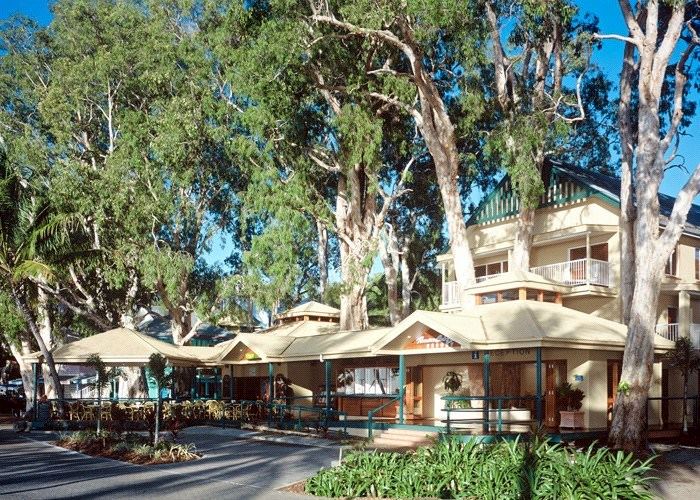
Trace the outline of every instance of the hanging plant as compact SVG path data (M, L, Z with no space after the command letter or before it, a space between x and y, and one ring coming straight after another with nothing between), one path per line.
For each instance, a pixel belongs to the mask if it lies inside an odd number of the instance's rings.
M445 390L449 391L452 395L461 388L463 379L462 375L456 372L452 371L448 371L444 376L442 380Z
M337 387L340 388L351 386L354 382L354 372L349 369L345 369L337 375Z

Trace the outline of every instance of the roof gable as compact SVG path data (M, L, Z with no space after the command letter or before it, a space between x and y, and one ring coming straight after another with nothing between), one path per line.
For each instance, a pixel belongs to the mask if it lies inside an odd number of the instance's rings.
M586 169L552 160L548 160L543 176L545 177L545 193L541 196L538 208L563 205L583 200L590 197L597 197L616 207L620 207L620 181L619 177L594 170ZM512 189L509 176L505 176L497 185L481 202L467 222L468 225L499 221L517 215L519 208L519 202ZM686 232L700 237L700 205L693 204L687 217ZM659 197L661 221L663 225L671 214L675 201L674 197L660 193Z

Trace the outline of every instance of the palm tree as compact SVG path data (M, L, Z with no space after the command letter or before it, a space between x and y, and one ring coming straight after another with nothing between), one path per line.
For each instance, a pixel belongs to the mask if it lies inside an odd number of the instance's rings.
M156 385L157 391L157 402L155 420L155 428L154 445L158 445L160 426L160 418L162 402L162 389L166 387L171 383L173 376L173 372L167 373L167 359L158 353L153 353L149 358L148 367L150 372L149 377L153 380Z
M46 250L55 245L57 235L65 226L65 218L61 217L52 218L47 208L34 193L28 194L32 187L30 183L19 175L10 165L5 150L4 143L0 142L0 286L11 296L27 327L37 344L47 366L58 398L62 399L64 394L52 355L42 337L29 303L29 298L36 285L28 278L33 277L49 278L52 274L51 269L40 257L40 250Z
M674 349L667 354L667 358L671 366L680 370L683 380L683 433L687 434L688 430L687 417L687 405L688 381L690 374L700 368L700 357L694 348L689 338L685 337L681 337L676 340Z
M113 380L122 375L122 371L115 367L108 370L105 363L98 354L93 354L88 357L86 364L94 369L96 373L96 381L89 386L97 391L98 406L97 427L97 433L101 433L102 409L102 392Z

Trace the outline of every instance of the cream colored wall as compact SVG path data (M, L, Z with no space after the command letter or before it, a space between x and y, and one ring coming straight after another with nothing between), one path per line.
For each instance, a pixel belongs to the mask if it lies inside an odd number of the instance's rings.
M550 232L571 230L586 225L609 225L616 226L618 222L618 210L596 198L589 198L588 200L568 206L539 209L535 216L534 235L542 235ZM502 222L470 226L468 230L469 242L472 249L477 254L498 249L506 250L511 247L517 225L517 219L514 217Z
M571 308L595 316L614 321L620 321L620 304L617 297L607 297L589 296L567 297L563 297L563 306Z
M700 246L700 240L689 236L682 236L677 247L677 277L684 282L695 282L695 248Z
M662 293L659 297L657 309L657 324L668 324L668 307L678 307L678 297L677 293Z

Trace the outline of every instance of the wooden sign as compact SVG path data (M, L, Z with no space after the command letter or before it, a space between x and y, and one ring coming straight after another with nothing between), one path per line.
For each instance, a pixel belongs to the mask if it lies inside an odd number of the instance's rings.
M456 349L461 348L461 345L453 340L430 329L426 329L419 335L403 347L406 349L429 349L450 348L454 348Z

